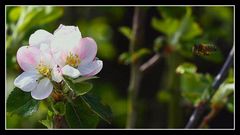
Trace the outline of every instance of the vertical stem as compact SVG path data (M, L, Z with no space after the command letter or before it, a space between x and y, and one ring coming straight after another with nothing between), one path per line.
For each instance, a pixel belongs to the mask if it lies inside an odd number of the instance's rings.
M165 82L167 82L164 84L167 84L165 89L170 93L172 98L169 102L168 111L168 128L175 128L180 126L182 121L182 111L180 105L180 99L179 82L179 77L176 76L175 71L176 67L180 64L182 60L180 56L175 52L170 54L167 57L167 64L168 62L167 69L167 74Z
M128 112L126 128L134 128L135 126L137 115L137 97L139 89L140 82L142 77L142 74L139 69L140 65L140 61L138 60L137 60L133 62L132 61L131 66L130 79L128 91ZM139 7L135 7L134 12L132 29L133 31L131 41L130 40L129 52L132 54L140 48L143 43L144 31L144 25L145 13L145 9Z

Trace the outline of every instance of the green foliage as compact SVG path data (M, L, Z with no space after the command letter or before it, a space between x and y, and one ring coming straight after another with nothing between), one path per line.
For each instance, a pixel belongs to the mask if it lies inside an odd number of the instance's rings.
M234 90L234 84L230 83L225 83L221 84L219 88L213 96L211 100L211 104L215 106L222 106L227 102L229 95L233 94Z
M71 103L72 102L66 104L66 113L65 118L67 123L70 128L95 128L97 125L99 121L99 119L97 115L90 110L90 109L84 102L81 98L77 98Z
M119 91L116 86L109 82L103 81L99 80L101 81L96 82L94 86L95 86L92 91L94 95L99 95L100 98L101 96L101 101L104 103L111 103L107 105L111 106L110 107L112 112L112 117L111 126L113 126L113 125L119 128L125 128L127 112L127 102L126 97L121 95L119 92Z
M219 39L221 39L222 42L223 40L225 44L229 46L232 46L233 42L233 8L231 7L210 7L206 8L202 8L200 12L202 12L203 15L202 15L197 18L202 27L204 27L204 33L205 39L212 41ZM217 29L220 28L222 29Z
M233 96L229 96L231 97L229 98L227 103L226 106L228 110L228 111L233 113L234 111L234 102L233 98L234 100Z
M151 24L152 22L152 27L158 31L163 33L167 36L169 41L168 41L171 45L175 45L179 43L180 40L187 41L191 40L196 37L202 34L202 31L198 24L199 23L194 22L192 16L191 17L192 11L190 7L187 7L186 10L185 16L184 16L180 19L178 19L171 17L173 15L164 15L164 18L162 19L153 18ZM164 9L164 8L160 11L168 10L168 11L164 12L168 14L169 11L168 9Z
M129 27L125 26L123 26L119 28L119 31L126 37L130 40L132 39L132 31Z
M190 73L196 73L197 69L197 68L194 64L190 63L184 63L180 65L179 65L176 70L176 72L180 74L188 73L192 74Z
M218 107L220 108L226 105L227 109L231 112L233 112L233 97L234 99L233 95L234 91L233 69L232 68L229 72L228 76L225 80L220 86L219 88L213 96L211 100L211 106L214 107Z
M93 87L91 83L87 82L81 82L75 83L72 81L73 80L65 76L64 79L64 81L69 89L75 93L76 93L77 96L83 95L90 91L92 88Z
M179 18L179 19L185 14L186 10L186 8L184 7L157 7L157 11L158 10L160 15L164 18Z
M39 105L39 101L35 100L32 98L30 93L24 92L18 88L14 88L14 89L10 94L7 100L7 112L9 112L13 114L18 114L22 116L29 116L31 115L38 110Z
M23 7L15 7L10 10L8 14L9 21L8 24L12 27L10 27L13 34L11 38L7 39L9 40L7 47L8 48L11 43L17 43L22 40L22 39L25 35L31 28L35 26L47 24L57 19L61 16L63 15L63 9L58 7L41 7L35 8L31 6L27 7ZM11 41L12 39L12 42L9 41Z
M70 78L72 79L70 80L74 83L80 83L81 82L90 80L100 78L96 76L91 76L89 77L79 77L75 79Z
M164 45L165 43L166 45L165 41L166 39L164 37L160 36L158 37L154 40L154 45L153 50L156 52L160 52L160 48L161 50Z
M109 123L110 123L112 116L112 112L109 106L107 105L102 104L100 100L101 99L96 96L90 95L91 94L87 94L80 97L83 99L83 100L92 110L93 111L100 117L104 120L108 122Z
M119 60L119 64L120 63L127 65L131 63L131 54L128 52L123 52L119 57L118 62Z
M49 129L53 128L53 113L52 112L48 110L47 119L45 120L40 120L39 122L45 126Z
M176 70L177 73L181 73L180 79L180 83L181 93L184 98L185 99L191 103L195 105L196 105L201 101L203 97L201 96L207 91L213 80L211 76L208 74L203 75L205 74L196 73L197 68L196 67L196 66L190 63L184 63L180 65L179 65ZM206 96L208 96L207 94Z
M149 49L146 48L142 48L138 50L131 55L131 62L135 62L149 55L151 52Z
M196 22L194 22L192 16L191 18L192 13L192 9L190 8L186 8L186 13L184 17L182 18L179 26L177 30L171 38L170 36L170 41L169 41L171 45L173 45L178 44L180 40L190 40L197 36L198 36L202 34L202 31Z
M54 107L52 107L55 114L57 115L61 115L61 116L65 115L66 111L66 104L63 102L57 102L57 103L52 106Z
M46 24L54 20L55 20L60 17L63 13L63 9L61 8L55 8L51 7L41 8L42 7L38 8L29 7L25 8L24 7L23 12L21 18L19 18L19 23L18 21L16 28L17 26L16 32L19 33L23 31L23 30L26 31L26 29L31 28L31 26L40 25Z
M120 55L118 61L123 64L127 65L133 62L135 62L142 58L143 58L149 55L151 52L149 49L145 48L142 48L138 50L132 54L128 53L130 52L125 52Z
M223 54L219 51L221 50L217 50L217 51L212 53L211 55L205 56L201 56L202 58L207 60L210 61L217 63L218 63L222 62L223 58Z
M169 18L163 19L165 20L158 19L154 17L151 22L153 28L156 30L165 34L169 37L171 37L177 30L180 24L180 23L177 19Z
M19 18L23 9L22 7L15 7L11 9L9 13L8 18L11 22L16 22Z

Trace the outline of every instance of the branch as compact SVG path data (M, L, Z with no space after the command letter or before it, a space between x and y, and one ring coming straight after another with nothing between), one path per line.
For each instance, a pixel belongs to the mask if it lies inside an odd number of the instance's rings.
M159 54L161 53L156 53L155 55L146 62L140 66L140 70L141 72L145 72L151 68L153 66L158 63L160 59L160 58L163 56Z
M140 60L135 61L137 62L132 62L131 64L131 68L129 84L128 93L128 113L126 127L129 128L134 128L137 118L137 97L139 89L140 83L142 76L142 75L139 69L140 65ZM145 24L144 26L145 13L145 9L141 7L135 7L134 11L133 22L133 33L132 38L130 42L129 50L130 54L132 54L140 48L144 41L144 30Z
M223 82L226 77L228 73L228 71L231 66L233 62L234 48L232 48L223 66L218 74L215 78L214 81L211 86L212 90L210 94L210 98L206 101L202 102L194 111L189 120L185 128L194 128L198 126L199 122L202 118L208 107L208 105L209 101L219 87L222 82Z

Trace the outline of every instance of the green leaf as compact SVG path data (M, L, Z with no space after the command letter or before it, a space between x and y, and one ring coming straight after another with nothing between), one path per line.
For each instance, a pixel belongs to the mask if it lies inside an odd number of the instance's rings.
M228 97L229 96L232 94L233 94L234 90L234 84L232 83L224 83L222 84L221 84L219 88L213 96L211 100L212 105L217 106L221 106L225 105L226 101L227 103Z
M121 63L127 65L131 63L131 54L127 52L125 52L120 55L118 60L120 64Z
M45 120L40 120L39 122L45 126L49 129L52 129L53 127L53 113L52 112L48 110L47 119Z
M234 75L233 77L234 74L233 69L232 67L229 71L228 76L225 81L227 83L234 83Z
M90 91L92 89L93 85L91 83L87 82L85 82L73 83L71 79L65 76L66 77L63 77L66 84L69 89L76 93L77 96L83 95Z
M74 83L78 83L89 80L94 79L100 78L96 76L91 76L89 77L79 77L75 79L72 79L73 84Z
M26 30L27 29L33 26L46 24L51 22L59 18L63 13L63 9L58 7L48 7L42 8L26 7L28 8L24 8L22 12L24 12L21 14L24 14L21 19L17 25L17 30L16 28L17 33L19 33Z
M171 7L166 7L160 6L162 7L157 7L157 9L163 18L170 18L168 17L175 18L182 18L182 15L183 17L186 11L186 7L175 7L177 6Z
M142 48L138 50L132 55L135 55L140 58L141 58L151 53L152 52L148 49L146 48Z
M192 20L191 15L191 8L187 8L185 16L184 16L180 22L179 26L172 36L170 38L170 43L171 45L175 45L179 43L180 38L185 34L188 29L190 29L190 27L189 27L191 23Z
M188 63L184 63L180 65L176 68L176 73L182 74L187 73L196 73L197 69L197 68L194 64Z
M233 101L234 97L232 95L228 100L227 105L228 106L226 106L229 111L233 113L234 111L234 102L233 104L234 99Z
M119 31L126 37L130 40L131 40L132 36L132 31L129 27L125 26L123 26L119 28Z
M189 27L182 36L181 39L182 40L187 41L191 40L197 36L201 35L203 32L199 25L197 25L199 24L193 21L194 20L190 20L189 26L187 27Z
M9 20L13 22L16 22L20 16L22 11L22 7L15 7L11 9L8 17L9 17Z
M181 19L176 19L176 17L166 16L164 14L164 18L160 20L160 19L153 18L152 20L152 24L153 28L154 28L160 32L161 32L167 35L168 36L170 45L177 45L181 39L182 40L188 41L201 34L202 34L202 30L201 29L197 23L193 21L193 19L191 16L192 11L190 7L187 7L186 10L185 16L180 20Z
M155 52L160 52L160 50L164 45L165 44L167 43L164 43L164 39L165 41L164 37L160 36L158 37L154 40L154 48L153 48Z
M158 19L154 17L151 22L152 27L156 30L165 34L169 37L173 35L177 30L180 24L180 22L176 19L171 18L167 18L163 20Z
M57 102L57 103L53 105L53 112L54 110L55 114L62 115L63 116L65 114L66 110L66 106L64 102Z
M35 22L40 25L42 24L46 24L53 21L57 19L61 16L63 15L63 9L59 7L46 7L42 14L41 14L38 16L36 17L43 18L45 19L39 19L38 22Z
M112 112L109 106L105 105L101 103L100 98L97 97L89 94L87 94L80 97L83 99L83 100L88 106L90 108L100 117L104 120L108 122L109 124L112 117Z
M148 49L146 48L142 48L138 50L132 54L131 54L128 52L124 52L121 54L120 55L118 59L119 63L127 65L131 63L132 62L134 62L150 54L152 52Z
M82 100L81 98L77 98L77 99L72 102L74 103L67 103L66 106L66 111L65 118L67 123L70 128L95 128L97 125L99 121L99 119L97 115L92 112Z
M148 49L146 48L142 48L138 50L132 54L131 58L131 62L135 62L140 59L150 54L152 52Z
M209 92L209 88L213 80L211 76L208 74L205 75L197 73L196 73L189 72L185 74L181 74L180 79L180 83L181 93L184 98L188 101L195 105L196 105L202 100L204 100L210 96L208 90Z
M36 100L32 98L30 93L25 92L20 89L15 87L13 91L10 94L7 100L7 112L9 112L13 114L18 114L23 116L27 116L31 115L38 110L39 105L39 101Z

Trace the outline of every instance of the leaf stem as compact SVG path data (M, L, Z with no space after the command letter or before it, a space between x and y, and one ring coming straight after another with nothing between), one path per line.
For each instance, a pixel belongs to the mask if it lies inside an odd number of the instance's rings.
M211 86L212 90L211 88L210 98L209 96L208 100L204 101L199 105L198 106L194 111L191 116L185 128L193 128L197 127L200 121L203 117L204 114L208 108L208 104L211 98L219 87L222 82L223 82L226 77L231 66L233 62L234 48L232 48L225 62L217 76L215 77L214 81Z

